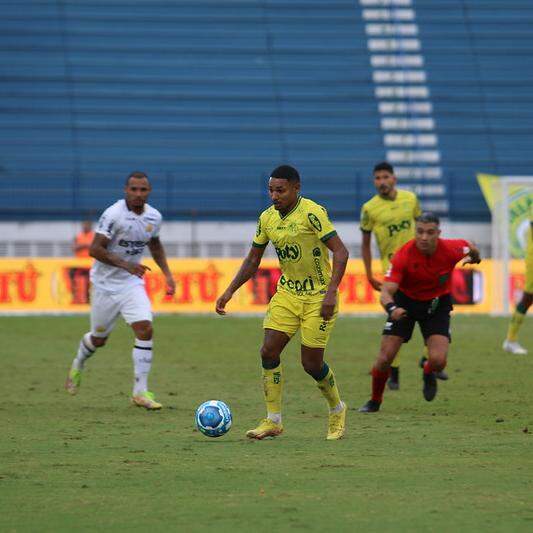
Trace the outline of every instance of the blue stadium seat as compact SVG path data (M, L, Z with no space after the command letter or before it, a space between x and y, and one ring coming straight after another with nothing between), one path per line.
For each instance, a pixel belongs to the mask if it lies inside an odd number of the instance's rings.
M81 2L6 2L0 20L0 109L0 140L2 144L0 218L80 218L98 212L120 195L125 175L132 169L145 170L154 180L153 202L170 218L254 218L257 211L267 205L266 182L269 171L281 162L292 162L302 171L304 193L323 203L336 220L357 218L361 204L373 193L370 169L387 155L381 123L362 6L352 0L272 0L265 2L230 0L199 0L192 2L87 1ZM533 161L533 3L529 0L434 0L412 3L417 27L441 160L443 195L449 206L444 213L457 220L488 220L488 213L476 182L476 172L530 175ZM410 184L432 184L431 180L412 178ZM422 202L436 199L434 193L422 194Z

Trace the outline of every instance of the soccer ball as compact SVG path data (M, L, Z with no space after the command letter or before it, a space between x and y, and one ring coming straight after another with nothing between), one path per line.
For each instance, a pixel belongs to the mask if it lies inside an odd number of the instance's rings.
M231 427L232 421L232 415L230 409L224 402L217 400L211 400L203 403L197 408L195 418L198 429L205 435L209 437L218 437L223 435L228 432Z

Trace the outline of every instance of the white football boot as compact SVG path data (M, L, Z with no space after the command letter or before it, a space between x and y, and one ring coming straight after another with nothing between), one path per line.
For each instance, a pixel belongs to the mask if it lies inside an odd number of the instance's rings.
M503 349L507 352L517 355L525 355L528 353L527 349L523 348L517 341L510 341L506 339L503 344Z

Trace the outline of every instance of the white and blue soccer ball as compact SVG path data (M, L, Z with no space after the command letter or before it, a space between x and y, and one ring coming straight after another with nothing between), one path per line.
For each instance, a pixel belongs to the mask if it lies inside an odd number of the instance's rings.
M195 418L198 429L205 435L209 437L219 437L228 432L232 424L232 414L227 404L218 400L211 400L203 403L197 408Z

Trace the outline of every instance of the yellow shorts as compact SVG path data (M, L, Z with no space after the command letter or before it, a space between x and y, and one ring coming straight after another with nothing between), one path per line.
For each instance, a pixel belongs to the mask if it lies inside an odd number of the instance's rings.
M333 317L326 322L320 315L322 300L308 301L278 290L271 300L263 324L263 329L271 329L284 332L291 338L301 328L301 344L313 348L325 348L334 325L338 314L338 298Z
M528 250L526 258L526 271L524 291L528 293L533 294L533 244L530 244Z

